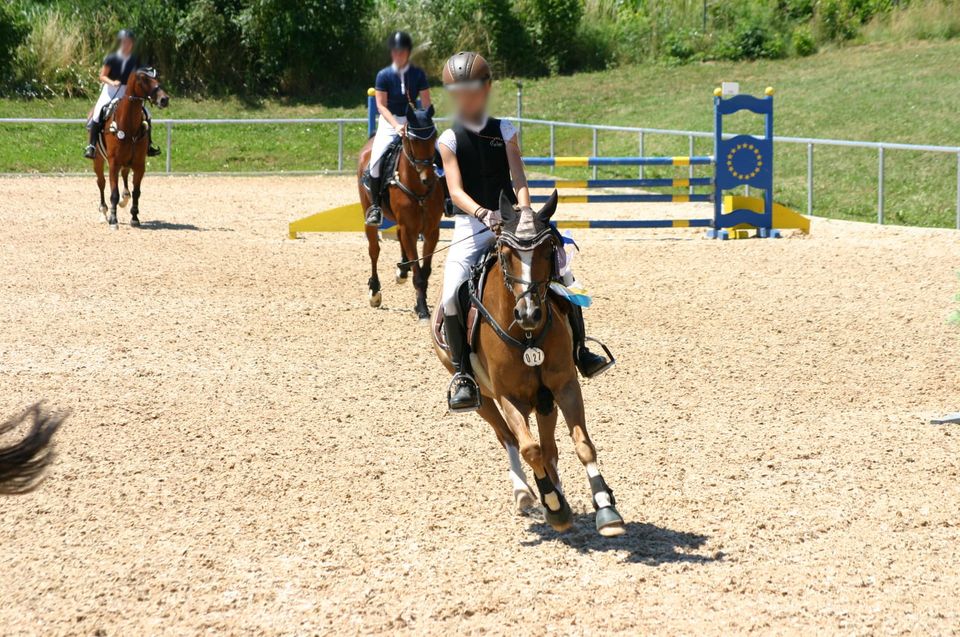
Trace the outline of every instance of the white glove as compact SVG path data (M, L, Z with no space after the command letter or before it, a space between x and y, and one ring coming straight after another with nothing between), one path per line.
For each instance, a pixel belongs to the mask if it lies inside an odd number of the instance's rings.
M475 215L478 220L490 229L496 232L502 224L502 218L499 210L492 210L481 207L476 211Z

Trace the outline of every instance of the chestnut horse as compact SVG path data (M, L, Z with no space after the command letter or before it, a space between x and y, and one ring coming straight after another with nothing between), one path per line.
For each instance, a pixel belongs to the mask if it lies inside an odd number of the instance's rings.
M44 471L52 458L52 438L63 421L64 416L45 412L37 403L18 416L0 425L0 435L13 431L29 418L33 420L30 429L20 441L5 447L0 447L0 495L22 493L28 492L38 485Z
M394 174L387 174L394 167L385 165L380 168L388 191L382 199L384 216L397 224L397 233L401 248L401 261L397 266L395 279L398 284L405 282L411 269L416 293L415 312L420 320L429 320L430 316L427 301L427 289L432 263L432 257L439 239L439 228L443 210L443 190L434 166L437 130L433 121L434 107L424 110L408 105L407 122L400 133L400 153ZM372 270L372 274L368 282L370 306L380 307L382 296L377 267L380 249L378 228L367 226L365 230ZM358 163L358 185L362 211L370 206L370 194L364 183L363 174L369 161L372 139L361 150ZM424 240L424 257L419 261L417 241L421 235Z
M113 229L118 229L117 212L118 203L121 207L126 205L131 195L128 182L129 171L133 169L133 188L130 226L139 227L139 208L140 186L143 178L149 141L148 134L148 125L143 109L145 100L164 108L169 104L169 97L160 86L155 69L144 68L130 74L126 87L126 93L108 119L103 122L103 130L94 161L94 168L100 193L100 211ZM109 164L111 192L109 214L104 196L104 162ZM122 203L118 184L121 172L124 184Z
M500 208L503 225L494 248L494 255L480 299L471 293L481 323L470 360L483 396L479 414L491 425L508 455L516 505L522 510L534 501L520 462L521 456L533 470L547 522L558 532L572 527L572 512L564 496L558 472L558 451L554 435L560 406L578 457L585 467L596 511L595 526L602 536L618 536L626 530L623 519L616 510L613 494L598 470L596 450L587 432L583 399L573 355L573 341L564 303L549 294L550 284L556 274L557 251L562 249L558 236L549 223L558 203L556 190L540 212L518 212L502 194ZM435 350L449 372L454 372L447 352L434 340ZM535 411L540 442L530 433L529 416Z

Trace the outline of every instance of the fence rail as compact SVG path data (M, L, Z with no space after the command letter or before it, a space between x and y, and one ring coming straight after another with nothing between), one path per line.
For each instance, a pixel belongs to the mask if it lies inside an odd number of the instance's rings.
M814 159L816 146L868 149L875 150L877 154L877 223L884 223L886 197L885 186L886 151L894 150L949 154L957 159L956 226L960 230L960 146L947 146L890 142L872 142L805 137L775 136L774 141L779 144L798 144L806 147L806 166L807 214L814 215ZM156 118L153 125L165 127L166 135L165 173L173 173L173 129L179 125L223 126L228 125L333 125L337 126L338 146L336 171L343 172L345 165L345 127L349 125L366 124L367 118L296 118L168 119ZM605 131L637 134L639 155L643 155L645 143L651 135L686 137L692 156L695 139L713 138L713 132L578 123L522 117L516 117L512 119L522 135L523 126L544 126L549 128L550 157L555 157L557 128L590 130L592 138L592 157L601 156L598 132ZM7 124L28 124L85 125L84 119L40 118L0 118L0 126ZM640 179L644 179L644 167L640 165L638 173ZM593 165L593 179L597 176L597 167ZM291 172L311 172L307 171L286 171ZM447 121L440 117L437 121ZM724 137L734 137L732 133Z

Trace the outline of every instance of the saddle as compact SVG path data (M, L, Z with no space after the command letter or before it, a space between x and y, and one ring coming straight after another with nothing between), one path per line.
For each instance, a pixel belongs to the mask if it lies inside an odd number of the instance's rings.
M497 260L494 252L490 251L484 257L477 266L472 269L471 276L460 285L457 291L457 297L461 320L465 320L465 325L468 345L471 349L475 349L480 316L471 299L471 291L474 291L477 297L482 299L488 277L493 265ZM444 314L442 305L438 305L434 319L433 334L437 345L444 350L448 350L443 329Z
M387 203L389 199L386 195L396 173L400 155L401 139L397 138L389 145L379 160L381 166L380 173L382 177L381 182L381 201ZM362 182L365 189L370 192L371 188L370 183L370 166L368 165L364 172Z
M106 122L108 118L113 115L120 101L120 98L114 98L104 106L101 110L99 121L102 124Z

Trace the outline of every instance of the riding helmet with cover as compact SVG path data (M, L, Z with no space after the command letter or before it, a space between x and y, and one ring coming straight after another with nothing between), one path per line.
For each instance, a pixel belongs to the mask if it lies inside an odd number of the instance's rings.
M455 90L480 88L492 79L490 68L486 60L478 53L461 51L450 57L444 66L443 73L443 82L446 90Z
M401 50L412 51L413 47L413 41L410 35L403 31L395 31L388 39L388 46L390 50Z
M117 35L117 39L120 40L126 38L128 38L132 40L136 40L133 30L128 28L124 28L119 31Z

